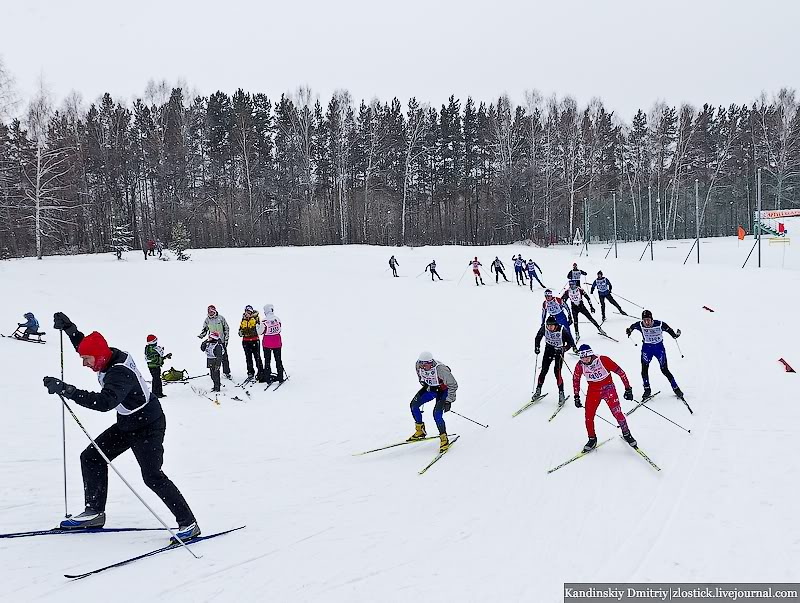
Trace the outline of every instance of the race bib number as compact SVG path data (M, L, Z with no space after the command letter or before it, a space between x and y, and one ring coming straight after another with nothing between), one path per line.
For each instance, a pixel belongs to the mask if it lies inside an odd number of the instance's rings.
M418 373L420 378L420 381L424 383L429 386L438 386L439 382L437 370L435 366L429 370L425 370L421 368L418 369Z
M604 279L597 279L596 284L597 289L600 293L604 293L608 291L608 284L607 279L603 278Z
M584 365L583 370L588 382L598 382L603 380L610 375L609 373L602 363L598 356L593 362L588 365Z
M546 307L548 314L552 315L556 315L561 313L562 309L560 303L554 299L545 301Z
M569 298L574 305L580 305L581 301L581 295L580 290L576 289L574 290L570 289L568 292Z
M265 332L268 335L277 335L281 333L281 323L276 320L271 321L266 321L266 325Z
M563 348L563 331L560 327L556 332L552 332L545 327L545 337L546 343L558 349Z
M640 324L643 336L644 343L652 344L659 343L663 341L663 336L662 329L660 323L655 324L651 327L646 327Z

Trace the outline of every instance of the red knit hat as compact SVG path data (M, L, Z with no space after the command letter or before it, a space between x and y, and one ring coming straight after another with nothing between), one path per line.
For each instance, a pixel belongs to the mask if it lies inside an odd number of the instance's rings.
M100 333L95 331L84 337L78 346L77 350L80 356L94 356L95 362L91 368L96 372L102 371L108 363L111 357L112 353L105 339Z
M158 342L156 335L152 334L149 334L146 339L147 344L154 344Z

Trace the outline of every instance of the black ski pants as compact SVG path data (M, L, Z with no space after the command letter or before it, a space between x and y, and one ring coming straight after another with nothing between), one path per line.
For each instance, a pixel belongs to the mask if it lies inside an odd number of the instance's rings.
M579 331L578 316L582 313L599 331L600 327L596 320L592 317L589 311L584 303L577 305L571 302L571 307L576 333Z
M152 377L152 383L151 387L152 393L159 397L163 395L162 381L160 367L148 367Z
M541 281L535 272L533 273L529 273L530 287L531 292L532 290L532 284L534 279L537 281L542 288L546 288L544 284Z
M226 376L231 374L228 351L228 345L226 341L225 343L222 359L222 371Z
M611 305L615 306L620 313L626 315L622 309L613 297L611 293L604 295L599 295L599 299L601 308L601 317L604 321L606 316L605 307L605 302L608 301Z
M431 272L431 280L434 281L434 275L440 279L438 280L443 280L435 269L432 269Z
M524 285L525 283L525 278L524 273L521 268L520 270L515 269L515 274L516 282L519 286L519 284Z
M194 522L195 518L185 499L177 487L162 471L164 450L163 443L166 427L166 418L162 415L159 419L135 431L122 431L115 423L96 438L97 444L111 461L131 448L140 467L143 480L146 486L156 493L175 517L178 526L185 526ZM86 508L98 512L105 512L108 488L108 466L94 446L90 445L81 453L80 457L84 486Z
M264 348L264 363L267 375L271 375L271 354L274 353L275 357L277 375L277 379L280 381L284 380L284 367L282 361L281 348Z
M394 277L398 277L397 271L395 266L390 266L391 270L392 270L393 274Z
M546 375L552 362L554 365L554 373L559 391L563 390L564 386L561 374L561 370L563 363L563 352L548 344L545 344L541 370L537 382L537 386L542 386L545 380Z
M496 283L499 283L499 276L502 275L505 281L509 283L509 279L506 276L502 268L499 268L495 270L496 278Z
M243 339L242 344L246 360L247 372L248 376L252 376L256 374L256 371L261 372L263 368L261 357L261 346L258 340L247 341ZM253 361L255 361L256 370L254 370Z
M216 391L220 391L221 387L221 383L220 370L222 362L218 359L207 359L207 366L209 369L213 384Z

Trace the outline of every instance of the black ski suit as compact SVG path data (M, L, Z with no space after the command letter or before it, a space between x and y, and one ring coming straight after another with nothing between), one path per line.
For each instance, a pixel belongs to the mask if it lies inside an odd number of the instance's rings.
M162 471L164 450L163 443L166 427L166 421L159 399L150 392L131 358L126 352L111 347L112 355L105 371L97 374L103 389L98 393L77 389L69 389L62 394L81 406L103 412L117 410L117 422L100 434L95 441L111 461L131 448L140 467L143 481L164 503L173 515L179 526L189 525L195 521L194 515L178 488ZM99 513L105 511L108 487L108 466L98 451L91 444L80 455L86 509ZM84 337L73 323L63 329L76 349Z
M566 297L570 300L572 315L577 336L579 337L579 314L582 314L600 331L600 326L587 309L583 301L584 297L586 299L592 312L596 311L595 310L587 293L579 287L575 289L568 288L562 298Z
M436 270L436 265L435 261L432 261L431 263L426 266L425 271L430 271L431 275L431 280L434 281L434 275L440 279L438 280L443 280L440 276Z
M541 370L537 379L537 387L541 387L543 384L551 363L554 361L554 373L559 391L563 392L564 386L561 371L564 351L571 348L575 350L575 342L570 333L569 330L560 325L558 329L554 332L547 330L545 324L542 324L535 338L535 350L538 355L541 339L545 337L546 341Z
M490 271L494 271L496 276L496 283L500 282L499 281L499 277L501 274L506 282L509 282L504 272L504 266L502 262L497 257L490 266Z

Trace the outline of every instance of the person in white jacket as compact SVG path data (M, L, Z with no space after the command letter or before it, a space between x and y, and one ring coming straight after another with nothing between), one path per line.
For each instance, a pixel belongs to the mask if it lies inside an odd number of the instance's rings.
M270 383L277 381L281 383L285 380L284 366L282 360L282 340L281 336L282 326L280 321L274 312L274 308L272 304L266 304L264 307L264 317L257 327L257 332L262 338L262 346L264 354L264 371L259 381ZM275 358L277 375L272 375L271 370L271 358L274 353Z

